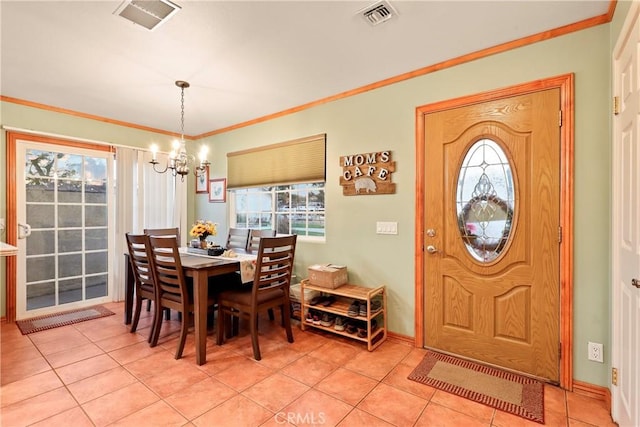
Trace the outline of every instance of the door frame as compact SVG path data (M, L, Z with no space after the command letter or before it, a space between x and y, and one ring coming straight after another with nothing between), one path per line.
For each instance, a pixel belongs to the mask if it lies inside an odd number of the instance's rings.
M75 147L98 151L115 153L115 149L113 145L77 141L38 134L33 134L7 130L6 134L7 150L6 156L7 208L6 215L7 244L18 246L17 225L17 175L16 152L18 139L40 143L47 143L69 147ZM6 257L6 310L5 315L7 323L15 322L17 313L17 257Z
M562 231L560 247L560 269L559 273L560 293L560 387L569 391L573 390L573 256L574 168L574 74L570 73L458 98L428 104L416 108L416 148L415 235L415 320L414 325L415 335L414 342L416 347L424 347L425 341L425 297L424 270L425 222L424 218L425 208L424 200L425 188L425 116L431 113L553 88L558 88L560 92L561 123L560 130L560 224Z

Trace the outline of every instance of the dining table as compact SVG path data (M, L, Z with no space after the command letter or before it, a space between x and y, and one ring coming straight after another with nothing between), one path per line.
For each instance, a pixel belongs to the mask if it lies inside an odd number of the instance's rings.
M236 253L231 256L211 256L188 252L187 248L180 248L180 259L185 276L192 278L194 302L194 318L196 361L197 365L203 365L206 361L207 312L208 288L209 277L236 272L241 273L242 283L252 282L256 256L248 253ZM127 270L125 278L125 324L130 324L132 317L135 286L133 272L129 260L129 254L125 252L125 263Z

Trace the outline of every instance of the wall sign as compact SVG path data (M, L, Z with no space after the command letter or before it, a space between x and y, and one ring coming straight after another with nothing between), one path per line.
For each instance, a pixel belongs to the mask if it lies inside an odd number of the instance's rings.
M391 160L391 151L378 152L362 154L357 154L340 157L340 164L343 170L340 180L340 184L343 188L343 195L352 195L395 194L395 183L392 182L392 173L395 172L395 161Z

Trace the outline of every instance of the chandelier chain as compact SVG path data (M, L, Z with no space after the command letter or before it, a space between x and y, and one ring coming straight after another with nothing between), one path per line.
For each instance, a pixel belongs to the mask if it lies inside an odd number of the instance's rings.
M159 163L156 156L156 150L155 143L152 147L152 159L150 162L153 166L154 171L158 173L164 173L170 170L173 176L180 175L181 181L184 181L184 176L190 173L190 166L194 165L193 172L196 177L204 177L207 173L207 169L210 163L206 158L206 149L203 147L200 154L200 162L195 165L196 157L187 153L184 135L184 129L185 97L184 93L186 88L190 86L186 81L179 80L174 83L181 88L181 115L180 119L181 133L181 140L176 142L178 146L174 145L174 149L171 153L167 164L165 168L161 169L157 167Z
M181 89L181 139L183 143L184 141L184 86L182 86Z

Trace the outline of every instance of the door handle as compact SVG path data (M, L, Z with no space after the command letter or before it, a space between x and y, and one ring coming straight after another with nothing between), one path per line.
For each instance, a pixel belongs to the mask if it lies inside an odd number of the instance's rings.
M631 281L631 283L634 287L639 288L640 288L640 280L635 278L634 277Z
M432 245L428 245L426 248L427 252L431 254L434 254L438 252L438 251L436 247Z
M18 223L18 238L20 239L24 239L30 236L31 234L31 226L28 224Z

